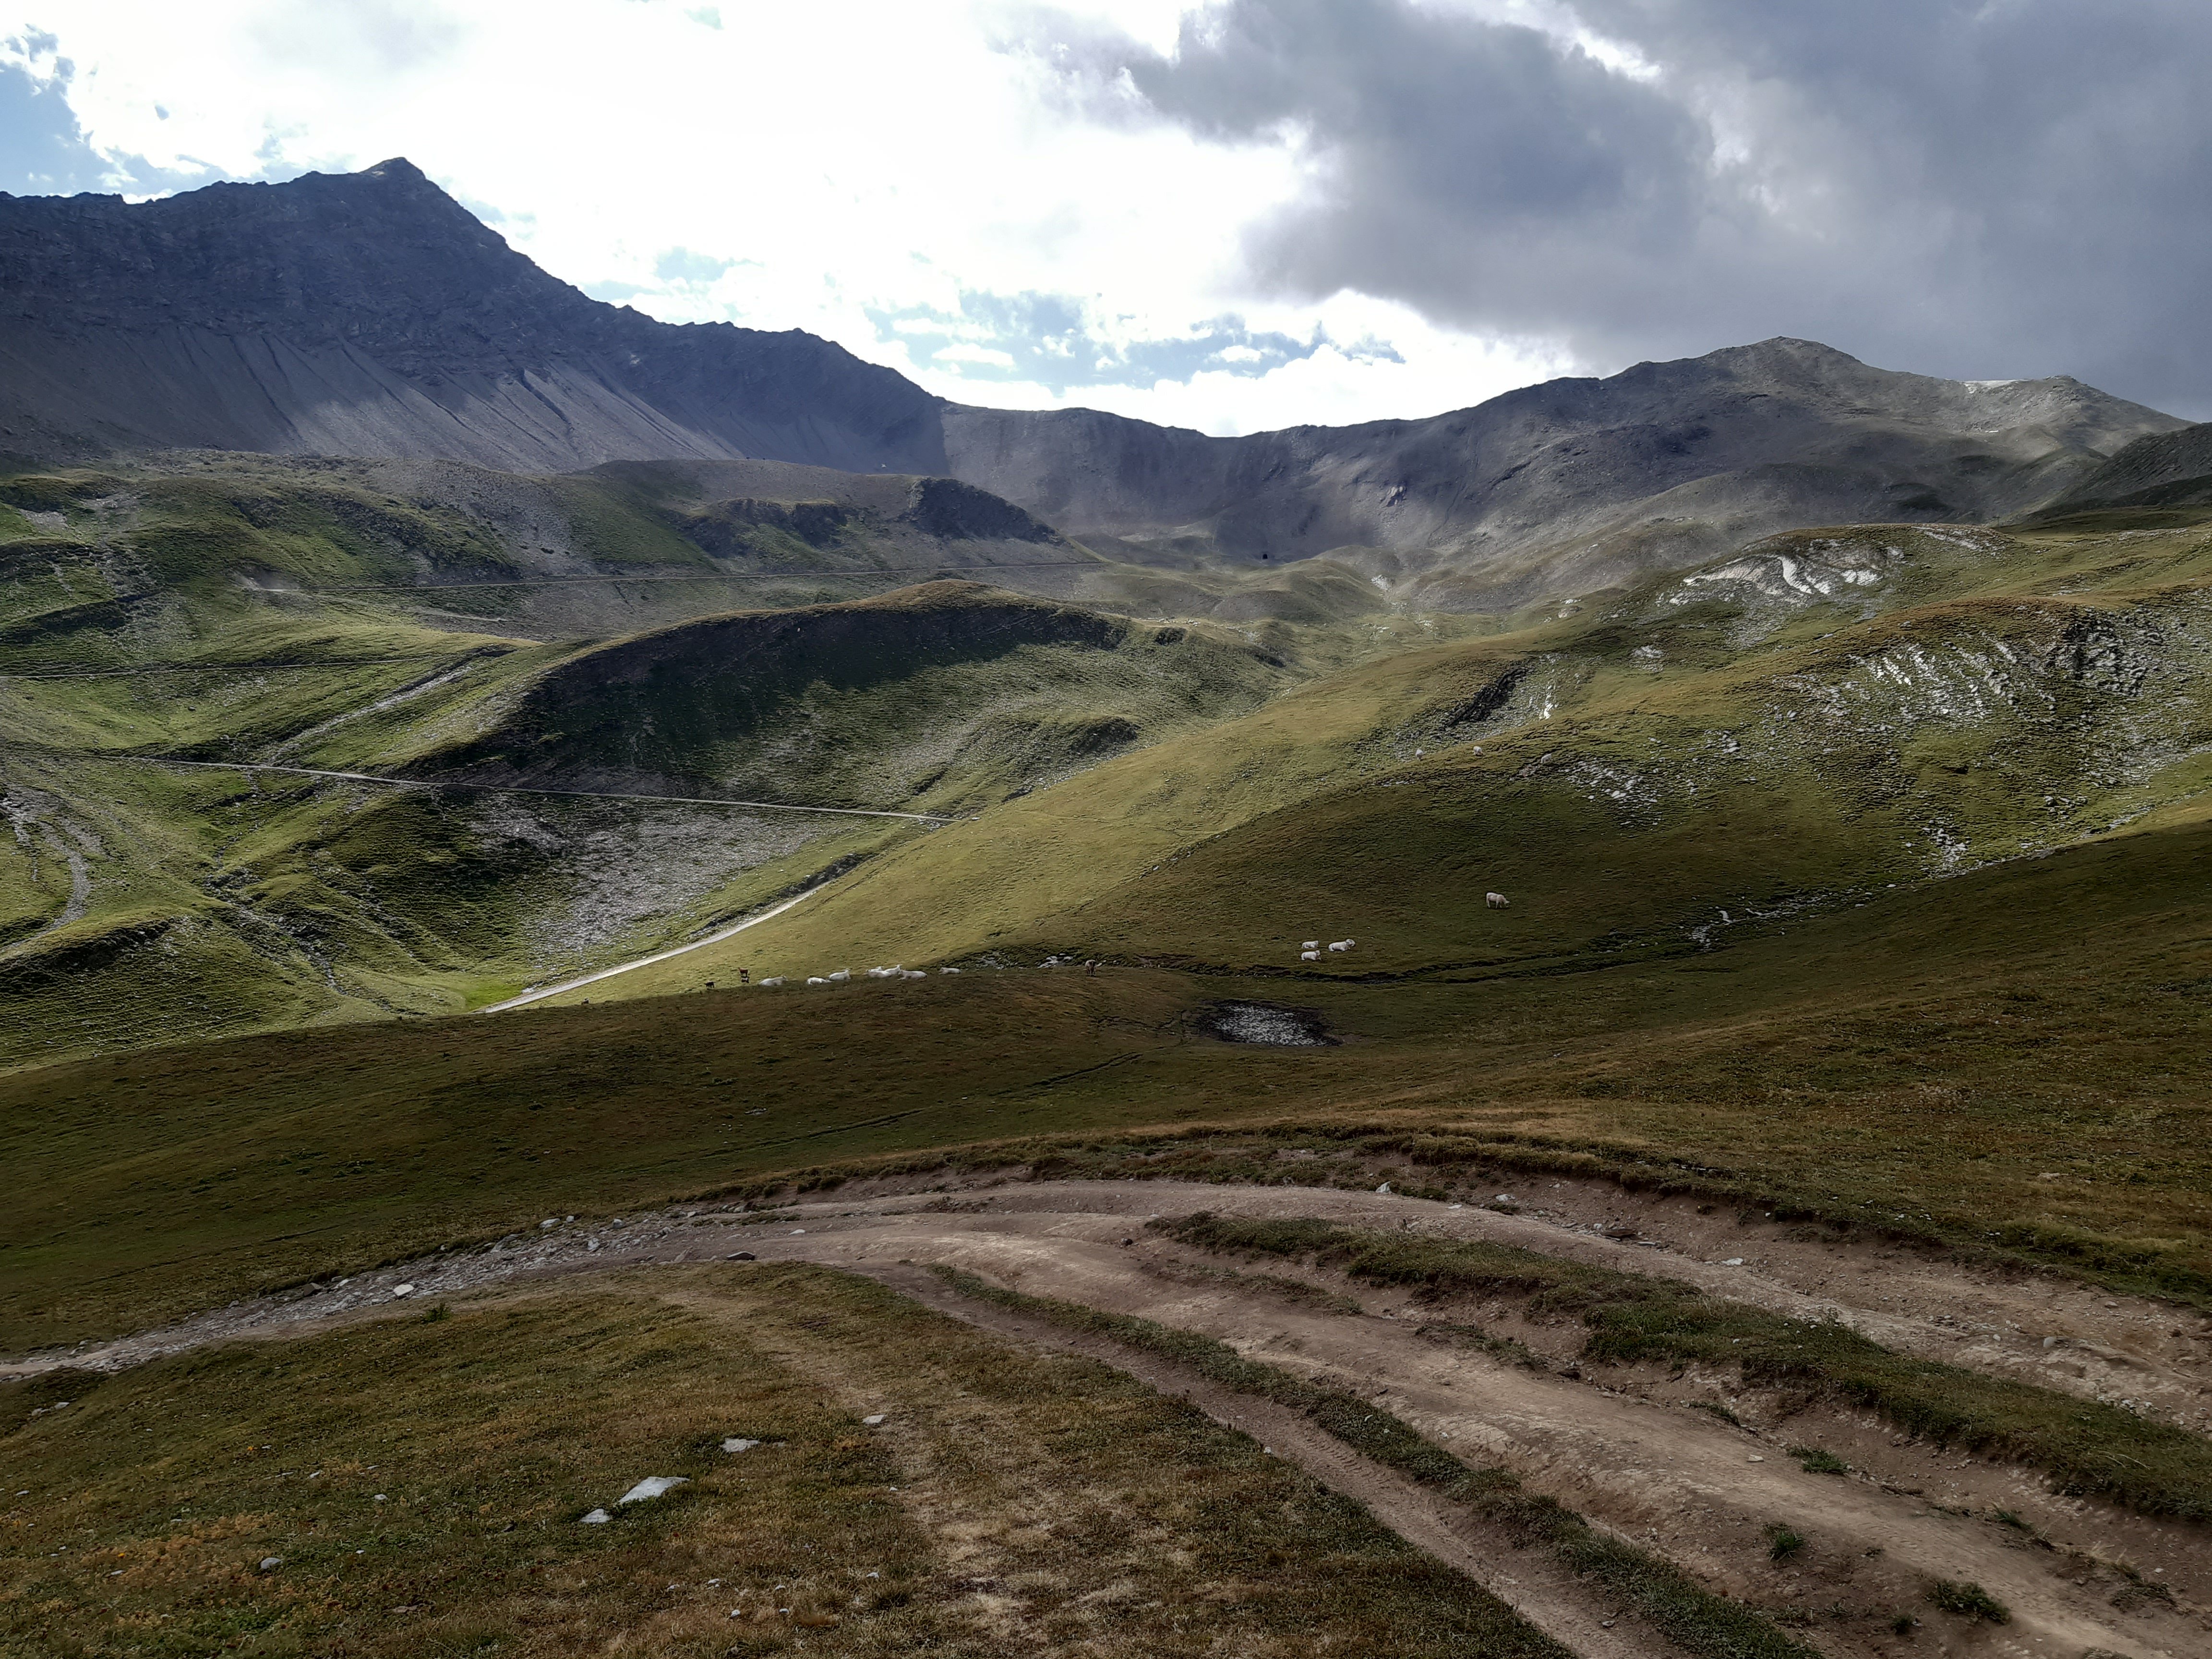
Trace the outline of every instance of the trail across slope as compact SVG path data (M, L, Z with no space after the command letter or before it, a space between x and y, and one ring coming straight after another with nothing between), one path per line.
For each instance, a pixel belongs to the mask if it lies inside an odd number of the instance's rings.
M1006 1184L934 1194L881 1192L754 1213L692 1211L554 1225L490 1251L426 1258L67 1357L74 1366L111 1367L212 1341L397 1310L399 1283L416 1298L457 1295L546 1274L730 1256L809 1261L896 1276L904 1264L942 1261L1018 1290L1203 1333L1286 1370L1366 1395L1434 1438L1504 1467L1619 1534L1662 1549L1705 1582L1772 1606L1846 1608L1818 1626L1838 1653L1885 1651L1875 1609L1917 1607L1930 1580L1972 1581L2012 1609L2008 1641L2152 1656L2202 1650L2212 1546L2198 1527L2158 1522L2056 1492L2033 1470L1900 1437L1847 1403L1740 1385L1701 1368L1607 1367L1516 1360L1513 1345L1546 1342L1542 1327L1421 1307L1400 1294L1363 1292L1355 1312L1338 1281L1247 1272L1144 1231L1154 1213L1297 1215L1521 1243L1708 1283L1752 1301L1868 1323L1958 1364L2007 1372L2008 1345L2043 1351L2038 1332L2060 1316L2050 1287L1917 1261L1906 1277L1922 1286L1911 1305L1872 1308L1893 1268L1880 1252L1758 1250L1758 1261L1712 1261L1697 1217L1646 1218L1636 1240L1598 1236L1574 1212L1592 1195L1562 1192L1549 1219L1329 1189L1110 1182ZM2078 1310L2111 1333L2170 1312L2106 1296ZM2212 1377L2212 1355L2160 1359L2177 1392ZM1964 1307L2016 1338L1960 1340L1953 1322ZM1792 1451L1806 1445L1853 1473L1835 1474ZM1785 1532L1811 1541L1770 1556L1767 1540ZM1503 1349L1464 1336L1476 1328L1510 1338Z

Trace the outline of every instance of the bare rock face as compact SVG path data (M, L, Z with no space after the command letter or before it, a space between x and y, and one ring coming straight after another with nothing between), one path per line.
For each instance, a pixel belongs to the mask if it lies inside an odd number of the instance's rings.
M225 184L143 204L102 197L0 198L0 448L33 454L172 447L360 456L426 455L523 471L568 470L616 459L761 457L866 471L944 472L935 399L900 376L798 331L771 334L722 325L672 325L594 301L541 270L402 159L353 175L309 175L281 185Z

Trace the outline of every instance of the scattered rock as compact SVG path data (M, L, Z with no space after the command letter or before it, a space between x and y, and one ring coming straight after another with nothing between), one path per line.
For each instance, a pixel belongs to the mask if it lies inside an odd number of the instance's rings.
M864 1417L861 1420L865 1426L877 1426L887 1420L888 1413L878 1413Z
M1733 1267L1741 1267L1746 1264L1743 1258L1730 1258L1722 1261L1720 1265Z
M580 1524L605 1524L610 1522L611 1518L610 1513L604 1509L595 1509L580 1518Z
M1319 1011L1249 1001L1223 1001L1195 1011L1194 1022L1206 1034L1225 1042L1260 1046L1293 1047L1336 1046L1338 1039L1328 1034L1326 1024Z
M283 1558L272 1555L263 1559L259 1564L259 1570L265 1572L273 1571L283 1565Z
M412 1294L416 1287L411 1282L395 1286L392 1293L395 1298L406 1297Z
M745 1452L766 1443L757 1439L738 1437L726 1438L722 1443L722 1449L726 1453L737 1454Z
M736 1261L749 1261L757 1259L753 1252L746 1251L739 1251L728 1255L726 1260Z
M641 1480L617 1500L617 1506L648 1500L665 1494L677 1486L690 1483L686 1477L653 1476Z

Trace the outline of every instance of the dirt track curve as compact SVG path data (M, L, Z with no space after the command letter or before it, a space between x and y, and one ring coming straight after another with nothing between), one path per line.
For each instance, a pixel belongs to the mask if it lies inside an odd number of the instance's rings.
M1933 1448L1844 1405L1747 1391L1729 1375L1638 1366L1522 1366L1439 1334L1431 1309L1271 1262L1277 1286L1143 1229L1146 1218L1196 1212L1304 1217L1519 1244L1559 1256L1678 1278L1729 1297L1798 1316L1840 1318L1892 1347L2092 1397L2129 1399L2142 1412L2201 1430L2212 1366L2197 1317L2051 1279L1995 1275L1890 1249L1813 1242L1590 1183L1535 1182L1516 1215L1372 1193L1152 1182L1015 1182L939 1193L859 1188L765 1215L686 1209L554 1226L485 1251L458 1251L217 1312L172 1328L5 1368L118 1368L215 1340L272 1336L398 1310L395 1288L447 1297L606 1267L728 1259L801 1260L863 1271L955 1316L1018 1338L1091 1354L1195 1403L1364 1502L1401 1534L1474 1577L1577 1652L1595 1658L1674 1651L1592 1591L1449 1504L1358 1457L1297 1414L1212 1388L1179 1366L955 1295L921 1266L948 1262L1002 1285L1206 1334L1286 1370L1370 1397L1474 1464L1499 1463L1611 1532L1666 1555L1711 1587L1781 1613L1808 1643L1836 1655L1923 1653L2191 1659L2212 1652L2212 1539L2198 1526L2149 1520L2097 1501L2057 1497L2037 1471ZM1925 1590L1934 1579L1973 1580L2010 1607L2008 1624L1969 1624L1931 1609ZM1579 1329L1519 1324L1485 1310L1484 1328L1567 1361ZM1789 1450L1802 1443L1837 1453L1850 1475L1808 1473ZM1360 1305L1282 1293L1279 1280L1297 1276ZM1808 1540L1784 1561L1769 1559L1776 1527ZM1922 1619L1917 1632L1893 1631L1899 1613ZM1739 1425L1690 1401L1723 1405Z

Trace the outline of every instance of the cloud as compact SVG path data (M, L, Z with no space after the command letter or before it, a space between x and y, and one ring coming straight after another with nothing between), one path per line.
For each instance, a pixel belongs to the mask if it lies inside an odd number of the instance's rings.
M659 255L653 267L655 276L664 282L711 284L738 262L694 252L682 246L667 250Z
M1121 38L1079 18L1031 23L1027 45L1088 119L1113 131L1155 122L1220 147L1276 151L1297 163L1304 183L1291 198L1250 216L1240 230L1244 273L1259 292L1310 303L1345 289L1403 301L1437 323L1502 337L1541 337L1598 364L1690 352L1778 332L1813 336L1890 365L1980 378L2067 372L2139 398L2195 410L2212 401L2212 319L2195 299L2212 248L2212 112L2198 72L2212 57L2212 10L2194 0L1861 0L1848 8L1785 0L1596 0L1504 11L1410 0L1231 0L1188 15L1171 46Z
M86 136L69 101L76 66L59 53L58 39L51 33L32 30L0 40L0 191L25 195L67 195L87 191L150 196L201 181L205 169L175 170L155 167L141 155L100 150Z
M1055 407L1075 400L1214 431L1438 413L1534 380L1785 334L1820 337L1882 365L1988 380L2063 372L2185 413L2212 413L2212 324L2197 294L2212 249L2212 163L2196 70L2212 56L2212 8L2186 0L1067 0L1045 12L1022 0L826 0L814 6L711 0L722 27L703 27L697 0L46 0L42 34L0 46L0 189L160 191L210 181L353 169L404 154L557 276L666 319L806 329L959 400Z
M1042 388L1056 401L1073 389L1114 386L1147 389L1166 380L1184 383L1207 374L1257 377L1313 356L1326 342L1325 331L1316 328L1304 341L1277 331L1251 329L1239 315L1223 315L1170 332L1139 317L1097 315L1098 304L1066 295L1029 293L1012 295L966 291L953 312L927 305L870 311L881 340L900 345L916 371L948 370L969 380L1016 382ZM1389 349L1369 340L1360 349L1373 356ZM972 395L989 395L980 385Z

